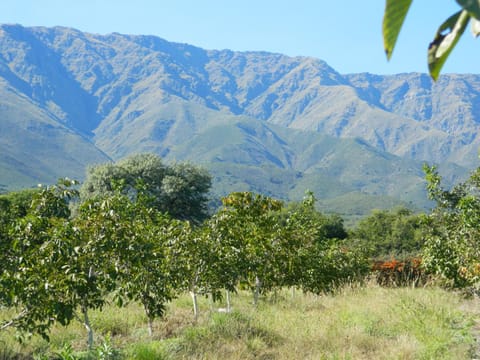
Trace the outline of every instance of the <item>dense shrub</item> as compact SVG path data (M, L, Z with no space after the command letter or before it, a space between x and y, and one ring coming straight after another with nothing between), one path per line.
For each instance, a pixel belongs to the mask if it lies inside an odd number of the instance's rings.
M378 284L385 286L418 286L426 283L428 276L422 268L422 263L420 258L409 258L403 261L393 259L386 261L375 261L372 267L372 271Z

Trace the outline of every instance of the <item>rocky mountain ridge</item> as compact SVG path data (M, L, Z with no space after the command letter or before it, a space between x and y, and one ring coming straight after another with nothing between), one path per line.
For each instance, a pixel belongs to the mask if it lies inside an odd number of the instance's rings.
M480 75L443 75L436 84L425 74L404 74L384 76L369 74L340 74L320 59L259 52L236 52L228 50L205 50L191 45L172 43L157 37L114 34L102 35L84 33L70 28L28 28L17 25L1 25L0 30L0 130L0 184L9 187L40 181L50 181L59 176L80 176L88 164L117 159L136 152L156 152L167 160L190 160L210 167L223 190L228 191L237 186L280 195L285 198L299 197L301 181L327 195L332 177L344 194L356 192L393 197L406 201L416 201L422 191L421 162L444 164L446 176L452 179L477 166L480 139L478 133L480 118ZM242 167L263 169L256 180L245 178L245 171L237 170ZM387 174L372 164L383 162L385 158L394 169ZM277 185L270 175L280 171ZM406 196L405 189L412 189Z

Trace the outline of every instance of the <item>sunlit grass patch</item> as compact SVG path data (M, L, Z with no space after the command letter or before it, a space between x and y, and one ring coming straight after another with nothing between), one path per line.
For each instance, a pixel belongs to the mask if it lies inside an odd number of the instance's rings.
M386 289L377 287L344 290L334 295L320 296L304 295L290 301L290 307L282 303L258 308L257 321L272 329L284 340L279 346L277 359L314 358L390 359L393 353L398 358L435 358L454 359L468 359L473 340L471 333L471 318L460 311L459 307L463 300L455 294L439 289Z
M472 359L474 352L474 338L472 334L475 319L479 319L478 300L467 300L458 294L437 288L383 288L372 284L365 287L348 287L329 295L313 295L287 289L262 297L256 307L252 303L252 294L246 290L232 295L233 313L218 312L218 308L225 307L224 301L213 303L208 298L200 297L200 315L195 322L189 295L185 295L169 304L165 318L155 320L153 337L148 336L146 319L140 305L132 304L124 308L108 306L101 311L92 312L91 317L95 332L95 347L99 348L108 340L108 344L117 351L117 359L356 359ZM66 327L55 326L52 330L50 345L35 335L23 346L16 342L11 331L0 332L0 358L28 359L39 353L54 359L54 354L69 346L75 355L80 359L95 358L95 353L86 353L86 331L78 321Z
M221 313L212 313L208 320L203 324L185 329L185 330L176 343L174 351L180 356L186 356L189 358L203 358L207 353L216 358L222 356L225 358L235 358L241 354L243 354L241 358L250 358L267 352L279 342L279 337L272 331L259 325L257 321L251 317L237 312L227 314Z

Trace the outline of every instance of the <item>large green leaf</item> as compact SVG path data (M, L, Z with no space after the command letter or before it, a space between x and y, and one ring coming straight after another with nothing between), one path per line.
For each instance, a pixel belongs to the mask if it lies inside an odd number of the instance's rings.
M465 10L461 10L446 20L439 28L432 43L429 45L428 54L428 62L430 74L435 81L437 79L442 68L450 53L453 49L463 33L469 21L470 17L469 13Z
M384 14L383 23L383 32L384 48L386 53L387 59L390 59L397 40L399 34L408 11L413 0L387 0Z
M470 14L470 15L478 20L480 20L480 0L456 0L459 5Z

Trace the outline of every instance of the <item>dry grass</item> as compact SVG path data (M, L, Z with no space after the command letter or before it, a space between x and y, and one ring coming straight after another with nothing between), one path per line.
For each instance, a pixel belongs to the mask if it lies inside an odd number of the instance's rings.
M234 312L229 314L216 313L207 299L200 299L202 313L196 324L193 319L188 296L181 297L171 305L165 319L155 321L155 334L152 339L147 334L145 318L139 306L131 305L124 309L108 307L101 312L91 314L96 331L96 342L99 347L109 333L112 337L112 345L121 352L123 359L368 359L471 359L475 351L473 334L480 332L475 326L474 320L479 317L477 300L466 300L454 293L435 288L416 289L406 288L388 289L371 285L367 287L347 288L334 295L316 296L303 294L297 291L294 297L289 290L262 299L257 307L253 307L251 294L242 292L232 297ZM25 347L20 347L8 333L0 333L0 344L5 344L5 358L22 355L28 357L35 353L51 354L66 344L71 344L74 351L78 354L85 349L85 334L80 324L73 324L67 328L55 328L52 332L52 340L50 345L35 337Z

